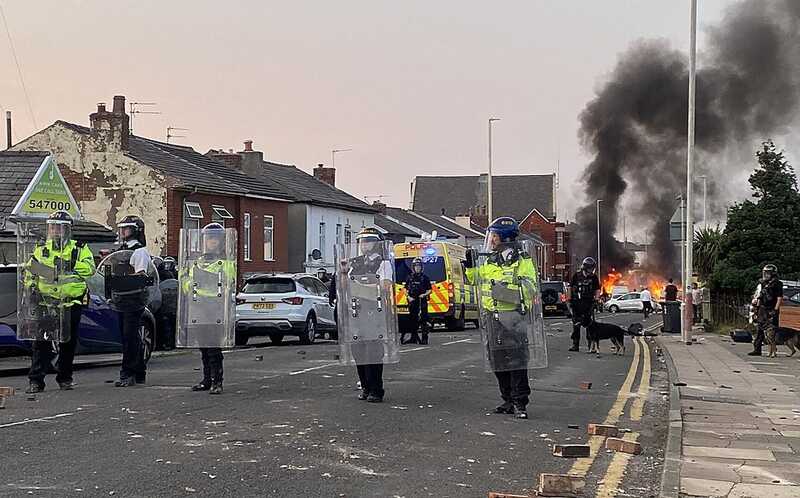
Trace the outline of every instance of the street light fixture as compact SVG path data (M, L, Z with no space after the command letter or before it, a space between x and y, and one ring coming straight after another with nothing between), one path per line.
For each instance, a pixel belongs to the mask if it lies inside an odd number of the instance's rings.
M492 178L492 123L501 119L499 118L489 118L488 121L488 180L487 184L488 194L488 223L493 222L493 201Z

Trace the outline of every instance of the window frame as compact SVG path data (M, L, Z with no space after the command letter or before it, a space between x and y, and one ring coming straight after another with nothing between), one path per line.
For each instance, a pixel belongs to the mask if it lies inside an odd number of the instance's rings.
M320 221L319 224L318 244L321 255L322 260L324 261L326 256L325 244L326 244L326 221Z
M244 233L243 242L243 261L252 261L251 246L251 215L248 211L243 214L243 229Z
M556 234L556 252L559 253L564 253L565 251L564 243L565 241L564 232L562 231L557 231Z
M274 239L275 221L273 215L263 215L262 221L263 223L263 261L275 261L274 256ZM267 246L268 242L270 251L269 256L267 253ZM266 220L270 219L269 228L267 225ZM267 240L267 233L269 230L269 243Z

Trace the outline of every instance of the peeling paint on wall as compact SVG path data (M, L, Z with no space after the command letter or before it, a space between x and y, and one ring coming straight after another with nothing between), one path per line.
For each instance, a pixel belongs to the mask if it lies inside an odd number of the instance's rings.
M167 179L164 175L128 156L114 147L110 147L98 136L80 133L57 122L14 146L11 150L39 150L52 152L63 175L71 177L71 182L81 181L81 192L78 201L84 218L115 228L117 220L129 214L141 216L145 223L150 251L155 254L165 253L167 240L167 214L166 209ZM80 174L80 180L75 179Z

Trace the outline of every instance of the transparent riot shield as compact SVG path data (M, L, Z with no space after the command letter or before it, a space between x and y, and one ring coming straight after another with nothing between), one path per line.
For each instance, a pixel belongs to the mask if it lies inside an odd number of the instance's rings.
M178 267L178 289L176 347L183 348L225 348L234 346L235 329L237 266L237 234L234 228L209 232L197 229L181 229Z
M58 342L67 342L76 331L70 331L69 306L74 299L65 295L65 285L79 279L71 269L71 254L65 254L64 249L70 241L64 235L48 234L48 228L43 220L34 222L17 222L17 271L18 277L17 300L17 337L21 340L42 340Z
M529 241L522 241L496 248L491 252L480 255L475 270L479 292L480 325L487 369L495 372L527 369L544 368L548 366L546 337L543 320L538 270L532 256L533 252Z
M121 312L140 311L146 307L155 313L161 305L161 296L158 273L152 260L143 268L135 269L131 260L134 251L125 249L113 252L104 258L97 266L96 274L87 281L91 293L105 300L113 310Z
M336 246L336 277L338 325L339 329L340 361L344 364L380 364L397 363L399 359L399 343L397 317L394 299L394 259L392 243L381 241L362 241L356 243Z

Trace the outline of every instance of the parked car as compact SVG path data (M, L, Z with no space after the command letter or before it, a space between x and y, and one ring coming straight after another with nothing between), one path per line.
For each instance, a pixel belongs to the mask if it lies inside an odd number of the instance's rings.
M79 327L76 354L107 353L118 353L122 352L120 329L118 314L111 309L104 298L96 294L90 286L89 304L84 309ZM28 354L32 345L30 341L21 341L16 338L17 312L17 265L0 265L0 352L16 354ZM151 301L144 312L140 333L144 342L145 361L147 362L155 348L157 327L154 315L160 305L160 297L158 301Z
M544 315L562 315L568 317L572 316L571 315L567 301L567 287L566 283L559 281L546 281L541 283L541 296Z
M245 345L250 337L268 336L273 344L280 344L286 335L299 337L301 344L310 344L315 342L317 333L329 331L332 337L336 337L336 322L334 316L334 308L330 306L328 296L328 287L316 276L304 273L294 274L284 273L258 275L247 278L241 292L237 294L236 321L236 345Z
M617 297L613 297L604 303L604 309L609 312L613 313L629 311L643 312L644 306L641 297L641 293L637 292L632 292ZM652 301L654 311L660 310L660 305L656 302Z

